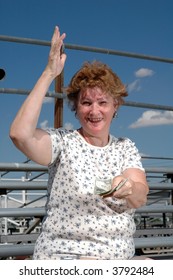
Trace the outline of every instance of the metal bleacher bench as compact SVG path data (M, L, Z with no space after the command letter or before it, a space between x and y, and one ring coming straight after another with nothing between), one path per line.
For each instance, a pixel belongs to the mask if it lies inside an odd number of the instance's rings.
M19 255L26 256L30 256L33 254L35 239L36 239L38 235L36 234L29 234L24 236L19 234L15 235L15 239L18 240L17 243L21 242L19 243L21 244L9 244L1 243L0 248L0 257L21 256ZM136 249L147 248L168 247L172 247L173 250L173 236L162 236L154 237L156 236L149 237L145 236L147 237L134 237ZM1 242L3 242L6 238L7 237L3 236L1 238ZM8 242L10 242L10 238L8 238ZM33 242L31 243L26 243L28 242ZM152 252L155 253L155 252L156 251Z
M144 254L159 254L159 248L166 248L167 253L171 253L173 257L173 228L167 228L147 229L138 229L134 236L135 245L136 249L142 249ZM1 235L0 238L0 258L4 257L17 256L32 256L34 248L34 244L38 234L28 233L30 234L23 234ZM39 208L15 208L1 209L0 213L0 217L31 217L40 218L45 215L45 207ZM147 214L154 213L173 213L173 205L165 205L159 206L152 205L148 206L142 207L136 210L136 213L142 214L143 213ZM164 251L162 249L162 254Z

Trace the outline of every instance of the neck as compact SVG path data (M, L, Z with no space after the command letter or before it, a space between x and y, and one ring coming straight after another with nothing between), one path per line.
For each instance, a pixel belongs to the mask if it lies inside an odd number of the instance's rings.
M78 131L85 140L88 143L94 146L103 147L107 145L109 141L109 135L101 137L102 136L97 136L89 134L85 131L84 132L83 128L79 128L81 129L78 129Z

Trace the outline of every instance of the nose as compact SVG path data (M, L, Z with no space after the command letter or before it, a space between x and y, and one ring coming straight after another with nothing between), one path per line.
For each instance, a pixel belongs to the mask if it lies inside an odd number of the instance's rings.
M91 107L90 108L90 116L98 115L97 114L101 111L99 109L99 105L96 103L92 103Z

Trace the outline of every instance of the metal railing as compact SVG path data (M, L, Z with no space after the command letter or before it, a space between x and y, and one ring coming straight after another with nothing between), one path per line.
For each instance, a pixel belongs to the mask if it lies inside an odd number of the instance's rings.
M0 163L0 203L3 198L6 202L5 207L1 207L0 212L0 227L3 221L7 227L5 233L0 232L0 258L8 258L18 256L31 256L33 252L35 239L39 235L33 231L41 225L41 220L45 213L44 205L38 208L38 201L43 201L46 197L47 179L41 179L47 172L47 167L28 162L26 163ZM166 252L171 252L173 255L173 237L172 233L173 225L173 168L157 167L145 168L149 179L150 192L147 206L136 209L137 225L137 231L135 237L135 243L136 249L152 248L166 248ZM151 60L164 63L173 63L173 59L119 51L115 50L75 45L65 44L65 49L102 53L108 55L114 55L140 59ZM12 42L26 44L31 44L45 46L50 46L50 42L32 39L6 36L0 34L0 41ZM125 106L137 107L173 111L173 107L153 104L141 103L130 101L124 103ZM33 223L29 224L22 234L8 231L8 225L11 224L21 226L16 219L24 221L27 219ZM31 91L9 88L0 88L0 93L11 94L16 94L27 95ZM46 96L60 99L66 97L63 93L51 92L47 92ZM24 177L16 179L7 177L7 175L13 173L24 173ZM19 203L19 206L13 207L9 207L7 200ZM14 192L16 196L20 193L23 197L22 200L14 198ZM152 182L150 174L154 175L158 182ZM27 175L32 172L37 173L33 177ZM29 201L25 198L32 194L32 197ZM166 159L172 160L171 157ZM37 206L34 205L35 201ZM34 192L37 197L34 196Z
M172 201L173 183L169 179L165 178L165 174L173 174L173 168L151 168L146 168L147 176L151 173L161 174L164 180L160 182L149 183L150 189L149 199L147 205L136 210L136 214L139 219L140 216L140 226L138 223L135 237L135 243L136 249L146 250L144 248L150 248L151 253L156 246L159 253L158 247L162 248L166 248L166 253L171 252L173 255L173 237L171 232L167 232L168 229L173 231L173 206ZM13 257L21 255L26 256L32 256L35 240L38 234L32 232L28 227L28 231L18 234L14 231L13 234L7 233L6 235L1 233L0 258L6 258ZM0 219L16 218L21 219L31 219L36 225L41 224L42 217L46 214L44 206L40 207L33 207L26 204L22 207L10 208L11 207L1 208L0 215ZM0 180L0 192L7 193L10 191L25 190L26 192L33 191L46 191L47 185L47 180L41 181L13 181ZM0 163L0 172L19 172L24 171L30 173L34 171L39 172L47 172L47 168L36 164L27 163L23 164L17 163ZM148 229L152 229L152 223L147 222L145 226L144 225L143 218L151 220L151 217L156 218L160 220L160 225L155 227L155 234L151 235L148 234ZM150 193L152 197L154 195L157 199L150 199ZM167 219L165 224L162 219ZM166 195L168 193L164 199L164 192ZM32 229L35 228L31 225ZM5 243L4 241L9 241Z

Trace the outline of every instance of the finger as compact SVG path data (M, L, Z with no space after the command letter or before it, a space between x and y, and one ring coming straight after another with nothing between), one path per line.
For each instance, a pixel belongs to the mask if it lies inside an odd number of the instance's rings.
M61 56L61 60L64 66L66 60L66 56L67 57L65 53L64 52Z
M60 33L59 28L60 27L56 26L51 40L51 44L54 50L55 49L60 49L63 44L63 40L65 39L66 35L66 33L63 33L60 37Z
M130 188L126 186L123 186L122 189L118 190L119 191L114 192L114 196L118 198L126 198L130 195L132 195L132 190L130 186Z
M58 26L55 26L54 32L52 37L51 42L53 44L56 42L60 35L59 28Z

